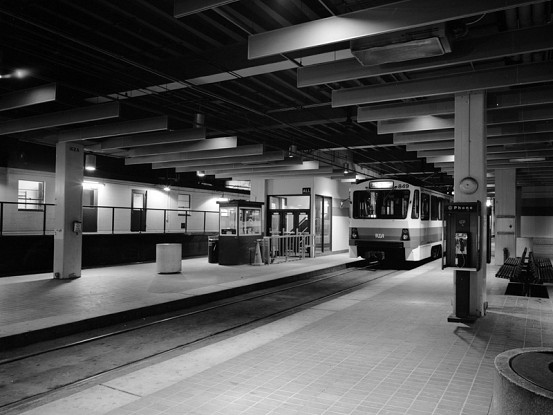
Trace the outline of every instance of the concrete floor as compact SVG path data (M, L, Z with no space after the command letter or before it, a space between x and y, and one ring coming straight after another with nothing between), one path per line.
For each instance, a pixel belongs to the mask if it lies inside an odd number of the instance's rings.
M553 346L553 308L551 300L503 295L508 280L493 278L498 267L488 265L487 287L489 307L486 315L471 326L446 322L451 310L452 270L440 270L439 260L413 270L396 272L359 290L250 331L129 373L25 412L29 414L95 414L168 414L226 414L279 414L382 414L444 415L455 414L477 415L488 413L492 392L495 356L503 351L519 347Z

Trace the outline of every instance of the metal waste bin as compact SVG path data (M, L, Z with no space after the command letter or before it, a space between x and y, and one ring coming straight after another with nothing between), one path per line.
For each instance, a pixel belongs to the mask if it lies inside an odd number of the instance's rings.
M208 263L218 263L218 238L208 238Z

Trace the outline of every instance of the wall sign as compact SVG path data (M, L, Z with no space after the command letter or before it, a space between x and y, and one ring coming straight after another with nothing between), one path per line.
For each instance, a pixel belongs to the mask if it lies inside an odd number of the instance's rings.
M302 188L302 194L311 194L311 188L309 187L306 187Z

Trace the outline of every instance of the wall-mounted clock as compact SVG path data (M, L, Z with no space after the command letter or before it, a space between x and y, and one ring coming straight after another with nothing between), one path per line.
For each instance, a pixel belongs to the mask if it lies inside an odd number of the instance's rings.
M475 193L478 188L478 184L476 180L474 178L470 177L465 177L460 181L459 185L460 191L466 194L470 194Z

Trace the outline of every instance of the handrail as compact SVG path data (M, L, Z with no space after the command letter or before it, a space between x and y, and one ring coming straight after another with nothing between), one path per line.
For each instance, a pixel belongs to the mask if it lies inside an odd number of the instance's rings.
M83 205L83 209L88 208L100 212L104 209L110 213L104 217L105 230L84 233L119 233L132 232L130 228L130 219L128 229L116 220L117 213L139 211L141 224L139 232L186 233L191 222L198 228L193 232L207 232L208 228L208 215L212 215L213 228L208 231L216 232L218 228L218 211L187 209L149 208L140 209L124 206ZM55 204L49 203L32 203L38 208L32 210L16 209L16 214L42 214L31 218L27 217L20 223L11 211L8 206L20 205L20 202L0 201L0 236L11 234L19 235L24 234L42 235L53 234L53 215ZM150 221L159 222L159 227L144 231L142 225L143 215L154 214ZM170 222L180 227L182 222L185 228L170 226ZM184 221L179 220L179 216L184 216ZM170 220L171 215L178 215ZM48 227L49 219L51 229ZM5 226L10 223L10 227ZM120 225L118 230L117 225Z
M303 259L307 257L315 258L315 234L308 234L298 233L300 234L282 235L275 235L267 236L262 239L258 240L262 245L263 249L262 255L265 263L270 263L288 261L290 258Z

